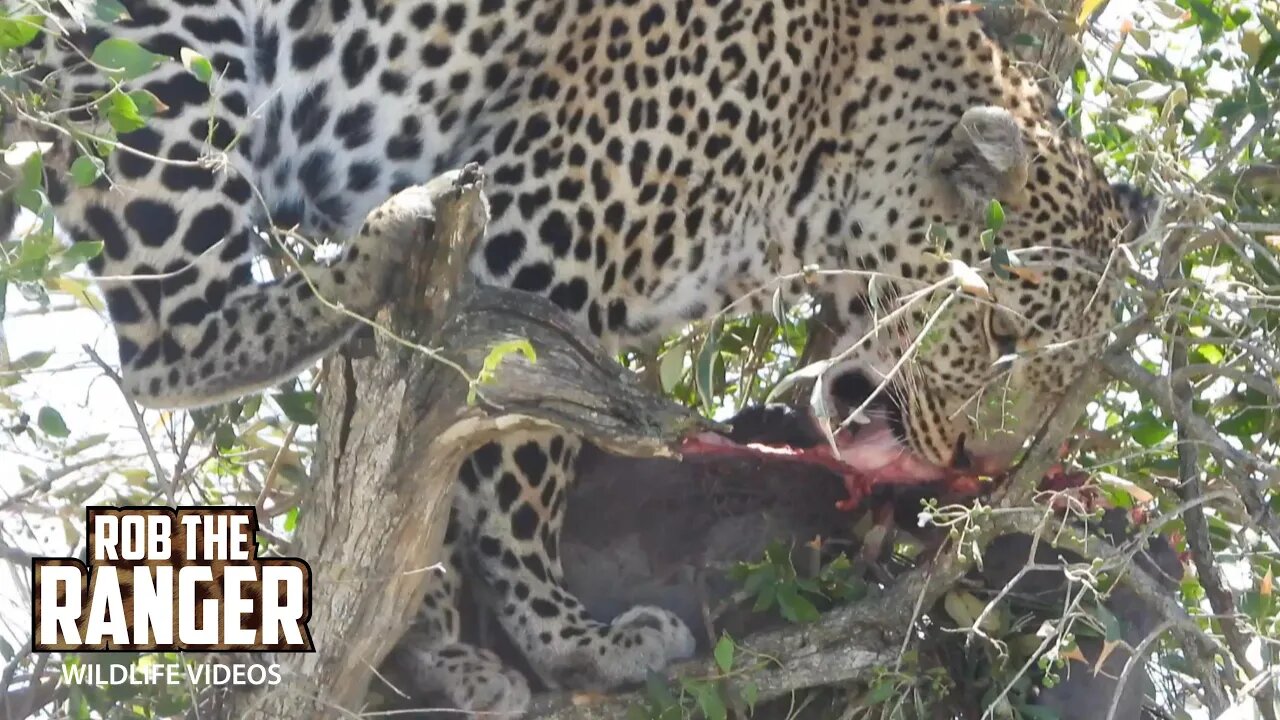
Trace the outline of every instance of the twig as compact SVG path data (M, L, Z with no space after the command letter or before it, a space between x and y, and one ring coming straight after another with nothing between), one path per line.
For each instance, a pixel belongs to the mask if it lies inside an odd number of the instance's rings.
M265 505L281 467L285 453L291 445L299 427L298 422L292 422L288 428L281 444L263 480L261 490L255 502L257 512L261 515L265 515L266 510ZM309 390L314 393L319 386L322 375L317 373L311 383Z
M113 382L117 387L134 420L139 435L153 468L158 483L164 483L166 475L152 442L143 417L136 404L124 388L120 375L93 350L87 343L81 347L91 359ZM170 488L169 504L174 505L176 500L172 497L172 488Z
M1124 696L1128 681L1133 670L1142 664L1142 659L1152 644L1160 638L1174 623L1170 620L1166 619L1144 638L1138 646L1134 648L1119 677L1113 695L1106 720L1116 720L1116 714L1119 704Z
M1186 538L1199 579L1214 612L1220 617L1219 625L1234 660L1250 677L1257 673L1247 658L1248 643L1235 620L1235 604L1228 590L1224 587L1209 541L1209 530L1202 504L1195 502L1203 497L1198 444L1194 442L1184 423L1180 419L1176 424L1178 470L1180 483L1177 491L1185 502L1192 503L1183 514ZM1171 396L1179 403L1189 406L1192 398L1192 389L1189 382L1177 379L1188 363L1186 342L1173 342L1171 346L1170 371ZM1222 675L1224 682L1233 679L1223 668ZM1113 700L1112 714L1116 706Z

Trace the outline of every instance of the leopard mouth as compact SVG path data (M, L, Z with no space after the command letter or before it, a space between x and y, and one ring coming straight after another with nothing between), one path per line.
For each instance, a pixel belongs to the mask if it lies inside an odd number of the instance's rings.
M824 469L839 476L843 481L848 497L837 505L842 509L853 510L876 487L942 483L950 487L976 479L973 467L944 467L923 458L906 446L888 420L882 419L838 429L834 432L834 447L822 431L818 421L811 413L791 410L785 422L792 423L782 432L776 427L741 429L736 417L734 430L727 434L703 432L686 439L679 450L686 457L741 457L794 463Z

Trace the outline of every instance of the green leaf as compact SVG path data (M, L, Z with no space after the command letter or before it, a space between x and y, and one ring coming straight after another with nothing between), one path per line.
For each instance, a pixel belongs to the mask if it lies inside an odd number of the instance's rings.
M787 583L779 586L777 592L777 598L780 610L784 618L793 623L806 623L816 621L820 615L813 603L801 595L795 585Z
M215 446L220 450L224 451L232 449L238 440L234 428L230 425L226 423L221 423L214 432L214 438Z
M302 425L315 425L318 419L316 408L316 393L312 391L300 391L298 392L285 392L274 394L273 399L290 421Z
M1210 46L1222 33L1224 24L1223 19L1217 15L1214 9L1212 0L1182 0L1177 4L1191 11L1193 18L1200 29L1202 43Z
M1172 433L1172 428L1166 423L1155 417L1151 411L1147 410L1137 413L1132 417L1130 433L1134 440L1144 447L1153 447L1164 441Z
M102 22L109 24L122 20L132 19L126 8L119 0L97 0L94 9L95 16Z
M1209 344L1202 344L1196 346L1192 349L1191 354L1196 362L1210 364L1220 364L1225 359L1225 355L1220 346Z
M126 134L142 128L146 122L137 104L131 96L122 92L116 91L111 94L110 99L106 105L106 114L108 122L117 133Z
M999 232L1003 227L1005 223L1005 214L1001 204L997 199L992 199L987 206L986 215L986 228L995 232Z
M12 16L0 17L0 50L9 50L22 47L30 43L38 36L42 29L44 16L40 15L23 15L21 16Z
M41 367L49 360L53 353L52 351L34 351L25 354L10 363L7 369L8 372L20 372Z
M115 471L128 482L132 485L140 486L144 482L152 477L152 471L140 468L130 468Z
M143 75L157 67L166 57L148 51L133 41L122 38L109 38L96 46L90 58L92 62L101 67L116 80L131 80Z
M87 187L93 184L101 175L104 169L104 164L101 159L89 156L82 155L73 162L70 169L70 174L78 186Z
M1023 720L1060 720L1060 714L1055 708L1044 706L1027 705L1023 704L1018 708Z
M183 47L180 51L180 59L185 69L203 83L208 84L212 81L214 73L212 64L208 59L191 49Z
M897 684L891 679L885 678L875 684L863 700L864 705L873 706L882 704L894 696L897 690Z
M1099 604L1093 608L1096 619L1101 623L1104 631L1104 637L1107 642L1117 642L1123 639L1123 628L1121 622L1106 606Z
M1013 258L1005 247L1000 245L996 245L990 248L991 256L991 265L994 272L999 279L1004 280L1009 280L1013 278L1012 268L1016 266Z
M714 368L718 353L719 338L722 324L718 318L713 324L699 352L695 365L695 385L701 402L705 411L710 413L714 405Z
M948 592L944 597L944 610L961 629L968 629L972 627L985 608L985 604L971 593L959 591Z
M651 671L646 674L645 686L647 698L661 710L679 704L667 683L666 679L659 673Z
M664 392L669 393L673 392L683 378L684 368L684 361L687 353L686 346L682 343L668 349L662 356L659 365L659 375Z
M708 684L698 686L695 692L696 701L706 720L727 720L727 709L715 686Z
M145 118L149 118L168 109L168 107L161 100L148 90L140 89L128 93L129 98L133 101L138 110L139 115Z
M753 714L758 698L758 687L756 683L752 681L746 681L742 686L741 692L742 696L748 707L749 712Z
M14 144L13 148L5 152L5 162L11 165L18 164L20 168L20 173L16 188L19 192L26 190L39 190L43 188L43 151L49 147L45 144L30 142L20 142Z
M64 449L64 455L68 456L72 456L98 445L107 440L108 435L104 434L95 434L81 439Z
M51 407L45 406L38 411L37 421L38 425L43 432L51 437L64 438L69 436L70 432L63 418L59 412Z
M770 609L777 599L778 591L777 593L778 585L770 584L760 588L752 609L753 612L761 612Z
M1218 429L1221 433L1243 439L1248 439L1257 434L1265 432L1267 428L1267 412L1258 407L1251 407L1237 413L1227 420L1218 425Z
M722 635L715 647L713 653L716 662L722 673L729 673L732 667L735 653L735 646L733 640L727 635Z
M100 255L104 247L104 243L100 241L86 241L72 244L62 255L62 261L66 266L71 267L90 260Z

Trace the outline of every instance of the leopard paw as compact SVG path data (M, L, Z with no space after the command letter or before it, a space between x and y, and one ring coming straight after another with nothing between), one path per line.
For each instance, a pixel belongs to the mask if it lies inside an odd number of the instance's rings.
M611 623L585 635L567 661L560 664L551 675L561 687L583 690L607 690L643 682L649 673L662 670L672 663L691 657L697 645L692 633L681 619L667 610L648 606L636 606L616 617Z

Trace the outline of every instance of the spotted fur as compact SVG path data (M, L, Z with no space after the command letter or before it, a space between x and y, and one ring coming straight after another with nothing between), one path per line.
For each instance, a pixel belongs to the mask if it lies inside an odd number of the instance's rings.
M169 106L108 159L108 178L87 189L73 189L56 173L46 179L60 218L73 237L106 242L92 269L101 276L151 276L101 284L119 339L125 387L150 406L200 406L288 379L347 337L354 325L320 298L366 313L386 301L402 238L389 236L368 212L395 192L471 160L489 173L492 225L471 266L479 280L545 295L613 349L643 344L755 292L741 310L759 310L771 280L812 266L847 271L785 285L788 298L811 291L836 304L842 333L832 395L845 406L859 405L885 377L890 387L877 407L889 416L901 451L938 467L1007 455L974 424L975 406L996 395L1000 409L1038 407L1063 390L1100 345L1114 292L1100 279L1114 244L1132 225L1127 210L1080 143L1065 133L1036 88L986 39L972 14L936 0L125 0L131 19L46 46L43 71L72 94L100 91L103 82L79 55L110 32L172 57L188 46L211 60L219 76L214 91L168 62L137 81ZM484 585L502 623L545 684L613 688L692 651L692 635L670 612L639 607L606 624L590 617L562 583L557 547L564 495L579 445L573 438L541 433L490 443L462 466L448 536L450 558ZM464 708L521 708L529 689L487 655L458 647L455 573L430 589L420 622L402 651L414 654L424 688L440 690ZM333 263L267 283L254 280L255 228L270 225L351 241ZM958 297L908 363L898 362L930 319L925 308L891 309L953 273L949 258L985 272L991 298ZM992 197L1002 201L1008 220L998 239L1034 272L1000 280L985 266L983 210ZM1029 423L1015 423L1008 435L1020 440Z

